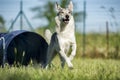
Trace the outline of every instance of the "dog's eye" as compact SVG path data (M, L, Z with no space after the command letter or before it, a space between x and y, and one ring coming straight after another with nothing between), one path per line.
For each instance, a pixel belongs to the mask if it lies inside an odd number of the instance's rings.
M63 13L65 12L61 12L59 13Z
M69 11L70 14L73 14L71 13L73 12Z

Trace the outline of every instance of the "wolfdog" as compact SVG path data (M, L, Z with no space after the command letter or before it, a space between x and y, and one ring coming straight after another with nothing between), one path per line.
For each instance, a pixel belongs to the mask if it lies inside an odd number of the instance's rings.
M45 35L49 43L48 49L47 52L47 60L45 66L46 68L48 64L50 64L53 59L58 52L60 57L61 62L61 66L64 67L65 63L65 61L70 69L74 68L73 67L73 64L71 62L76 54L76 43L75 32L75 28L74 19L72 14L73 10L73 4L70 0L70 2L67 8L63 8L59 5L56 3L55 7L56 5L57 16L55 17L56 25L56 29L55 33L52 34L48 28L45 32ZM70 56L67 56L67 52L68 54L70 47L72 51L71 52Z

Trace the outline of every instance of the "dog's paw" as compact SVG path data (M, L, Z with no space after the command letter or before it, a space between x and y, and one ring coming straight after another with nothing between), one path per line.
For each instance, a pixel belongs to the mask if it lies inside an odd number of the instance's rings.
M70 70L75 69L73 67L69 67Z
M69 56L69 60L72 61L74 57L75 56L70 55L72 56Z
M70 62L68 65L69 68L73 68L73 64Z
M73 66L73 64L72 64L70 59L68 57L66 61L69 68L72 68Z

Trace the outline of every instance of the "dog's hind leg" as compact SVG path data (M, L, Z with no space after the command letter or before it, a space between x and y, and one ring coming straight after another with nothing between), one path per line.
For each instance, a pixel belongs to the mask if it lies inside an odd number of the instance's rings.
M45 68L49 67L47 66L51 64L51 62L56 55L57 54L53 48L49 47L48 46L47 56L46 65L45 63Z
M59 55L61 62L61 67L64 68L65 63L65 59L59 54Z

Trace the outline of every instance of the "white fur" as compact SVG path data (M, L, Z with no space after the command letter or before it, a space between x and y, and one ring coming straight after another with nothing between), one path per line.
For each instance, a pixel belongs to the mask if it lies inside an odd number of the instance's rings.
M46 29L45 32L45 37L48 43L49 45L50 43L50 42L52 34L49 29Z
M75 31L75 27L74 20L73 16L67 11L71 11L72 10L73 12L73 6L71 1L68 7L68 9L65 9L61 8L58 4L56 5L57 11L62 10L63 10L64 13L62 13L58 16L55 17L56 25L56 32L51 36L51 32L47 29L45 33L45 34L49 41L47 42L50 42L47 52L47 61L45 66L51 63L52 60L56 54L57 53L59 53L61 61L61 65L63 68L66 60L66 62L69 68L73 68L73 64L71 62L76 54L76 46ZM69 17L70 19L68 24L66 24L60 20L65 17L62 17L61 19L61 15L64 16L69 15ZM69 51L69 50L71 46L72 51L69 57L66 55ZM51 39L49 38L51 37Z

